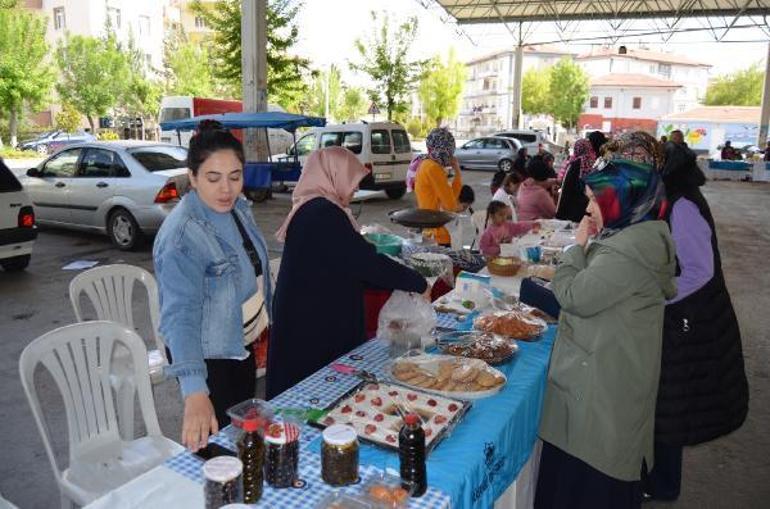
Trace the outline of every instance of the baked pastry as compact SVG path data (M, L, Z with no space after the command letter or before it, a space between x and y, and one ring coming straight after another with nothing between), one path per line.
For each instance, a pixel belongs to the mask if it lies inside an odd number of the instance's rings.
M533 318L519 311L511 311L513 312L491 314L480 317L474 323L474 327L478 330L489 333L501 335L516 339L531 339L542 333L544 328L544 323Z

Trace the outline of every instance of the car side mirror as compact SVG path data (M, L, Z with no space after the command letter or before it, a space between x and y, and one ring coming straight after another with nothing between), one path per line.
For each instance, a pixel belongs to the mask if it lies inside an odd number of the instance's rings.
M294 155L295 153L295 149L292 145L292 147L289 147L286 152L288 156L289 155Z
M40 175L40 173L37 168L31 168L27 170L26 175L29 177L39 177Z

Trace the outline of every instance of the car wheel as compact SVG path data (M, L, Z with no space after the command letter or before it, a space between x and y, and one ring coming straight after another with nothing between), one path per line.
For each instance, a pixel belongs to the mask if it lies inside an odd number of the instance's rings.
M244 193L247 198L256 203L260 203L265 201L269 198L270 194L270 189L263 188L256 189L244 190Z
M2 266L5 271L10 272L20 271L25 269L29 264L32 255L28 254L26 255L18 256L5 259L0 261L0 266Z
M507 173L511 171L513 167L513 162L509 159L502 159L498 164L499 169L502 171Z
M387 189L385 190L386 194L390 199L395 200L401 199L406 193L406 185L400 187Z
M130 213L124 209L117 209L111 213L108 219L108 234L113 244L121 250L131 250L137 248L141 245L142 237L142 233L136 221Z
M48 153L48 148L46 145L42 144L39 145L38 144L35 150L41 155L47 155Z

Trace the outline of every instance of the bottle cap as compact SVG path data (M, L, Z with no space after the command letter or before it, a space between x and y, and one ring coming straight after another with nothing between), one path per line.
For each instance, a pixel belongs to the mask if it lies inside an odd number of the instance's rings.
M242 462L237 458L230 456L221 456L205 461L203 468L203 473L205 478L211 481L222 483L232 481L242 474L243 468Z
M323 438L326 443L337 446L346 446L356 441L357 439L356 429L351 426L339 424L335 424L326 428L323 432Z
M407 425L412 426L419 425L421 422L420 416L415 413L409 413L404 417L404 421Z

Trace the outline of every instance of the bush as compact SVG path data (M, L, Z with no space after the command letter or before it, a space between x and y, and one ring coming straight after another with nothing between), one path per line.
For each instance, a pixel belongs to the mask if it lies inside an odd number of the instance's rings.
M4 148L0 148L0 158L5 159L37 159L41 157L41 155L34 151L30 150L24 151L18 150L8 147Z
M101 141L113 141L120 140L119 136L116 132L111 130L103 131L97 134L97 139Z
M426 137L431 128L427 120L422 120L418 117L411 117L406 123L406 129L409 134L414 138L422 139Z

